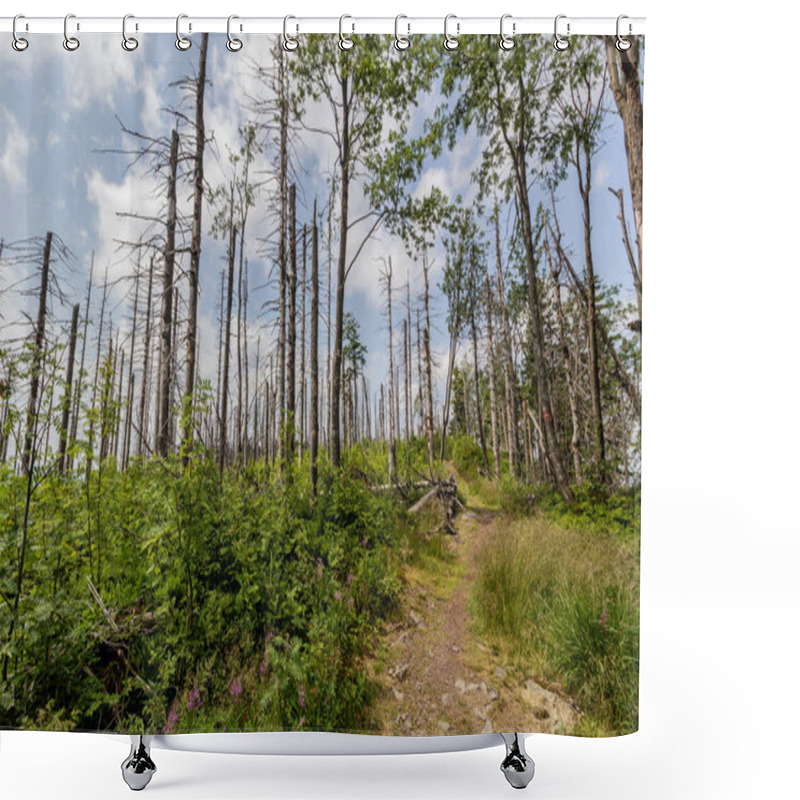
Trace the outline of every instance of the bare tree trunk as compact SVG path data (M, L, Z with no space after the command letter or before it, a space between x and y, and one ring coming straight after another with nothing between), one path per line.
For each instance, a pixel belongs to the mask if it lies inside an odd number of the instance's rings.
M421 440L424 434L424 410L423 389L424 383L422 361L422 342L420 316L420 309L417 305L416 312L416 327L417 339L416 343L417 359L418 388L417 393L417 404L419 411L418 435Z
M74 363L77 338L77 329L80 306L76 303L73 307L68 352L65 384L62 402L62 410L58 462L58 470L61 475L65 473L67 443L70 418L70 404L72 393L72 387Z
M288 119L289 107L285 55L282 47L277 47L279 80L279 122L280 126L279 145L279 195L280 217L279 252L279 326L278 381L277 435L279 450L279 458L282 469L285 455L281 428L283 424L286 405L286 324L287 262L287 232L288 192Z
M175 237L177 218L177 203L176 192L178 137L177 129L172 131L170 162L170 173L168 187L168 213L166 227L166 239L164 255L164 270L162 286L162 311L159 368L159 404L157 442L157 453L162 458L166 458L170 448L170 427L172 384L172 352L173 348L172 333L174 268L175 264Z
M132 427L134 392L134 368L139 294L141 275L141 265L138 257L135 282L135 291L131 333L131 345L128 376L128 385L126 405L126 418L124 431L122 461L123 467L127 466L130 450Z
M327 384L327 406L326 415L327 422L326 431L326 440L329 453L331 448L332 410L332 378L331 343L332 321L331 311L332 295L331 287L332 267L332 205L333 197L331 197L327 218L328 235L327 246L327 342L327 362L326 366Z
M318 239L316 204L316 200L314 206L312 236L311 294L310 371L311 382L310 389L310 478L314 495L317 490L317 464L319 433L319 385L318 344L319 294L319 272Z
M643 152L643 115L641 86L639 78L640 43L637 37L630 37L631 47L625 51L619 51L615 46L614 38L604 37L610 82L617 106L623 125L637 244L640 286L642 269L642 174Z
M518 406L512 342L506 311L501 248L499 226L499 208L495 202L495 213L496 262L498 291L498 304L500 317L503 360L504 379L509 465L512 476L517 473L519 439L518 428Z
M517 183L527 270L530 314L530 330L542 425L544 436L543 444L547 448L556 483L565 501L571 505L574 501L574 497L568 484L560 453L551 403L550 381L546 361L546 351L539 297L536 258L527 181L527 171L523 158L519 171L525 177Z
M300 406L298 463L302 465L305 438L307 434L306 427L306 393L305 389L306 359L306 272L307 250L307 225L303 224L302 254L301 291L301 331L300 380L299 385L300 397L299 408Z
M586 269L587 312L590 390L592 405L596 463L599 469L601 480L606 481L605 466L605 437L601 402L597 339L596 287L591 240L591 209L590 202L591 180L591 154L588 140L581 143L576 143L575 162L579 188L583 204L584 242ZM583 171L581 167L581 149L584 156Z
M387 265L384 277L386 281L387 293L388 321L388 345L389 367L389 386L388 393L389 415L389 479L390 483L396 482L395 426L394 401L395 384L394 377L393 352L392 293L392 261L390 256L387 261Z
M228 287L226 307L225 340L223 356L222 400L220 414L219 470L223 474L227 459L227 427L229 388L231 324L232 308L236 238L236 229L233 223L233 184L231 188L230 233L230 238L228 258Z
M339 254L337 269L336 314L332 374L333 378L331 415L332 419L332 436L331 457L332 465L337 468L340 464L341 451L340 434L340 405L343 339L344 298L345 290L350 177L350 119L352 99L349 92L349 78L344 74L340 82L342 95L341 110L342 129L341 134L341 146L339 155L341 184L340 191L340 221Z
M86 348L87 344L87 336L89 317L94 264L94 252L92 252L86 302L86 308L83 326L80 363L74 399L72 404L74 411L71 422L70 429L70 449L77 439L77 432L81 406ZM67 458L68 464L68 468L72 470L73 462L73 456L71 451Z
M118 355L116 356L115 361L119 360L121 355L121 362L118 371L118 387L116 401L116 405L114 411L114 419L113 454L115 465L119 466L119 432L122 416L121 412L122 406L122 393L125 359L125 352L121 349L121 345L118 345L117 350Z
M94 374L94 380L92 386L92 394L88 435L88 441L89 445L85 471L87 479L91 472L94 453L94 437L95 409L100 376L100 364L102 353L102 339L107 297L108 279L108 266L106 266L104 277L99 326L97 335L96 356Z
M291 462L294 457L296 416L296 346L297 298L297 254L296 207L296 188L293 183L289 188L289 254L288 297L289 301L288 319L287 385L286 447L285 449L287 465Z
M30 392L26 420L26 429L23 450L22 466L25 473L31 475L35 460L34 446L36 429L38 420L37 408L43 359L43 351L47 310L47 296L50 271L52 240L53 232L47 232L44 245L38 311L31 368Z
M498 431L498 421L495 366L492 317L492 298L488 270L485 273L486 309L487 331L488 369L490 392L490 407L493 457L494 461L494 473L495 479L500 480L500 445Z
M629 238L627 222L625 215L623 194L622 189L614 189L608 186L608 190L617 198L619 205L619 210L618 219L621 226L623 237L623 241L631 270L635 289L637 297L637 304L640 323L642 318L642 283L641 276L636 259L633 254ZM641 327L639 330L641 334Z
M570 445L573 457L573 461L576 483L583 484L583 478L580 449L580 425L578 413L576 390L572 369L569 347L567 341L565 321L561 302L559 272L554 267L548 241L545 239L545 250L555 287L555 302L559 333L560 345L565 373L565 379L571 416L572 435Z
M490 470L480 397L480 387L478 355L477 334L477 327L473 310L471 314L471 328L473 347L473 355L476 405L476 422L478 430L481 449L486 473L489 474Z
M430 345L430 321L429 298L429 265L427 257L427 250L423 250L424 297L426 324L423 334L425 362L426 406L426 424L428 443L428 451L429 473L433 476L434 450L433 403L431 354Z
M184 396L183 463L185 467L192 444L193 428L193 394L195 385L198 300L199 286L199 269L202 231L203 179L203 166L205 141L204 102L208 40L208 32L202 34L199 57L198 77L196 82L195 133L196 138L194 160L193 191L193 217L190 256L187 341L186 348L186 370Z

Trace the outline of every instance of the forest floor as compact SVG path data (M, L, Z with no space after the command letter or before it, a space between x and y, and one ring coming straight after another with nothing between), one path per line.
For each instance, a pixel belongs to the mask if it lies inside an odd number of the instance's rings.
M406 566L403 598L399 615L387 625L383 641L369 664L373 679L379 687L374 709L382 733L403 733L407 735L447 735L516 731L551 733L570 733L580 716L575 703L558 688L503 661L499 653L478 637L470 606L470 592L482 556L501 533L504 517L469 497L467 509L457 517L457 535L431 534L442 538L440 551L421 555Z

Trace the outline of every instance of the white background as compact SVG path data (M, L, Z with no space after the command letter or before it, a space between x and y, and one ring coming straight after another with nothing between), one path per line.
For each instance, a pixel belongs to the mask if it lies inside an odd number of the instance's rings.
M347 7L300 1L279 5L239 0L235 8L204 0L74 3L20 0L19 7L4 6L3 14L56 15L239 15L462 15L647 15L645 113L645 230L644 483L641 639L641 731L615 741L539 736L528 740L538 773L527 794L539 798L797 798L800 792L792 763L798 752L800 708L795 660L800 629L799 544L796 502L798 268L797 135L791 79L798 74L793 51L798 19L788 4L760 2L743 15L736 4L672 2L569 2L568 6L507 0L501 8L468 0L407 2L404 7L348 0ZM468 798L510 797L511 791L499 771L501 748L475 753L400 757L302 758L219 756L154 752L160 770L146 792L154 798ZM129 796L118 769L128 747L99 735L3 732L0 753L0 798L108 798Z

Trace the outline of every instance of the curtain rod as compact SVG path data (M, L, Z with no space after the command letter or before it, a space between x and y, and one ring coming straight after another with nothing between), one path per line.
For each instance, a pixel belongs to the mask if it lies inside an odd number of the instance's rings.
M342 29L347 35L372 33L394 35L399 19L403 35L445 33L445 19L441 17L366 17L345 15L344 17L289 17L291 33L339 33ZM564 35L615 35L618 31L618 19L614 17L573 17L558 15L558 30ZM68 21L69 34L122 34L122 17L85 17L70 15ZM452 36L462 35L500 33L500 17L461 17L450 15L447 29ZM556 17L514 17L506 14L502 28L507 35L538 34L554 34ZM232 17L230 30L237 34L280 34L284 32L285 17L242 17ZM19 16L16 27L17 34L65 34L65 17L51 17ZM181 14L180 29L182 36L205 32L226 34L229 29L229 19L225 17L204 17ZM128 36L137 33L175 33L177 21L175 17L143 17L129 16L126 25ZM625 36L640 35L645 33L645 18L622 16L620 33ZM0 32L11 34L14 27L14 17L0 17Z

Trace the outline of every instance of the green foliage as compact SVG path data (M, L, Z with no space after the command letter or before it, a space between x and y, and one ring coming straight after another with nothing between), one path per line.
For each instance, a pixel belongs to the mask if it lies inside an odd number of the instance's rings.
M361 472L348 465L336 472L322 459L316 498L312 494L307 471L298 469L284 483L277 472L261 464L219 475L214 458L195 445L183 471L179 460L135 462L123 473L105 461L83 481L49 474L34 495L18 631L0 654L8 653L8 679L0 696L0 725L16 727L176 731L318 727L367 730L370 687L361 663L384 618L394 609L400 590L398 553L405 536L397 500L372 491ZM4 468L0 475L0 586L6 598L13 597L25 494L25 479ZM364 453L377 473L386 474L380 451ZM0 627L8 631L10 604L1 606Z
M541 515L512 519L497 528L503 532L488 544L481 559L471 601L481 632L513 663L530 674L538 674L560 684L575 698L584 712L575 734L604 735L633 732L637 727L638 659L638 554L633 552L625 532L603 532L596 528L570 528Z
M460 475L469 479L474 479L478 477L479 471L483 466L483 456L479 443L471 437L464 435L451 436L451 456L453 464Z

